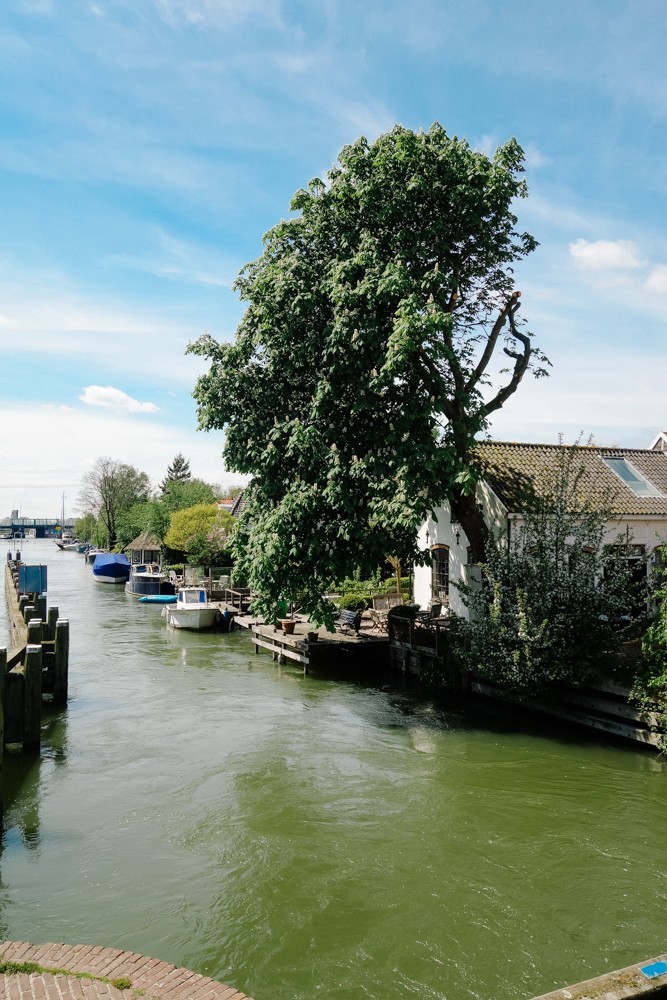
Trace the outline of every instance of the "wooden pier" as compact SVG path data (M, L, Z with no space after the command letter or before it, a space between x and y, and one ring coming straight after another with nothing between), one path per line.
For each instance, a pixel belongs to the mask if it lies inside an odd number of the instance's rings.
M69 621L60 618L58 607L47 608L46 594L37 592L21 593L21 561L9 558L5 566L5 592L9 615L11 648L0 647L0 767L5 746L19 747L25 752L39 752L41 743L42 703L45 698L56 704L66 705L68 694ZM2 789L0 780L0 822L2 814Z
M358 634L337 631L333 633L322 627L316 627L306 620L295 620L293 634L288 634L279 626L269 625L252 620L251 616L237 615L235 621L242 627L248 628L251 632L256 655L262 649L271 653L273 660L281 664L290 662L302 667L304 675L308 673L310 666L323 661L331 655L344 652L353 655L366 655L387 657L388 653L388 640L386 635L375 635L366 630L361 630Z

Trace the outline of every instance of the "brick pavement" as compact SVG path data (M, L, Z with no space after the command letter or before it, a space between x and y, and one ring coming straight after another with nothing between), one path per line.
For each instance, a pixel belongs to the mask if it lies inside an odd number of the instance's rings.
M0 974L0 984L3 1000L99 1000L104 997L119 1000L134 1000L140 996L145 1000L251 1000L247 996L234 988L188 970L131 952L97 946L53 944L34 945L24 942L1 942L0 955L5 962L33 962L45 969L56 969L74 973L92 973L97 979L77 978L73 975L55 975L51 973L12 974L6 973ZM122 990L101 979L113 980L126 976L131 982L130 988Z

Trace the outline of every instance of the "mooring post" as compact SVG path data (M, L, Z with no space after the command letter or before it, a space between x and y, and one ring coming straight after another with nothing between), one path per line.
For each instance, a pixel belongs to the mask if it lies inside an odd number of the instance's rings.
M46 639L49 641L55 641L56 625L59 615L59 609L56 607L50 607L48 613L46 635Z
M69 646L69 620L59 619L56 624L55 637L54 682L53 699L54 703L66 703L68 696L68 668Z
M25 622L24 612L25 608L30 602L30 598L26 595L20 595L18 603L18 610L20 615Z
M32 619L36 617L36 609L33 603L27 603L23 609L23 619L26 624ZM32 597L28 599L32 601Z
M38 751L40 747L41 731L42 675L42 648L41 644L26 646L24 666L23 737L23 751Z
M47 619L47 594L42 594L35 600L36 612L35 617L39 618L45 623Z
M33 617L28 621L27 630L27 645L41 645L43 634L43 624L41 618Z

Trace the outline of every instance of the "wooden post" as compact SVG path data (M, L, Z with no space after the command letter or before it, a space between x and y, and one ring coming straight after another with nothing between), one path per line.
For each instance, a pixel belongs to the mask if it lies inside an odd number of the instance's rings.
M41 736L42 669L42 649L41 645L27 645L25 654L24 673L23 734L23 751L39 751Z
M48 613L46 635L46 639L50 641L55 641L56 625L59 615L59 609L56 607L50 607Z
M27 645L41 645L43 634L43 624L41 619L35 617L28 621L27 632Z
M45 622L47 619L47 598L46 594L42 594L35 600L36 612L37 612L35 616Z
M36 617L36 611L35 607L33 603L29 603L24 606L23 611L23 619L26 624L32 619Z
M4 753L4 717L5 695L5 681L7 657L7 650L3 646L0 650L0 827L2 823L4 808L4 795L2 771L2 765Z
M30 598L26 595L20 595L18 603L18 609L19 613L25 622L24 612L25 608L30 602Z
M68 669L69 647L69 621L65 619L60 619L56 622L55 641L54 682L53 699L54 703L66 703L68 696Z

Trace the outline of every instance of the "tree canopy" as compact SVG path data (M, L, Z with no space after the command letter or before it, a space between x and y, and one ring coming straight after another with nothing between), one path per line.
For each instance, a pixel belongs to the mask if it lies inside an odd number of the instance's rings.
M172 549L201 557L204 552L207 557L205 561L209 562L214 554L224 551L229 545L228 536L235 521L227 511L220 510L215 503L201 503L175 512L171 515L170 526L164 539L166 545Z
M232 344L220 344L206 333L188 348L211 363L194 388L202 428L226 428L226 468L253 476L237 544L242 566L268 611L279 595L301 599L315 616L327 613L320 596L328 583L360 569L366 576L391 553L405 562L423 557L416 550L416 531L424 516L449 497L479 559L487 536L473 497L477 473L470 451L476 435L485 429L489 414L504 404L529 369L544 375L544 359L518 321L519 295L513 284L513 265L536 247L534 238L517 230L513 202L526 194L520 145L512 139L487 158L436 124L425 134L397 126L370 145L364 138L343 149L325 184L317 178L296 194L290 207L295 214L265 235L263 255L245 267L235 285L248 305ZM496 354L504 351L507 370L498 372Z
M79 506L84 513L94 513L103 526L108 546L113 547L118 539L120 519L138 502L146 501L150 498L151 487L148 475L132 466L110 458L100 457L82 477L78 500Z

